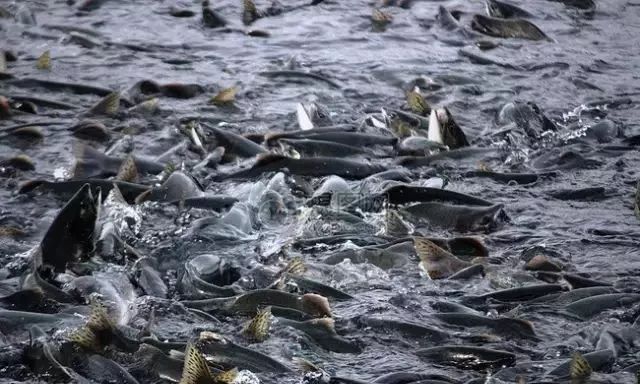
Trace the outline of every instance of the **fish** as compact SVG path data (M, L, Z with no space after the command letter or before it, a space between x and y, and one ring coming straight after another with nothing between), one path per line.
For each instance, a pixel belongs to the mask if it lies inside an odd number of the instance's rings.
M125 169L130 169L126 172L131 176L132 169L135 168L137 175L156 175L164 171L166 166L165 164L141 157L130 155L124 158L110 156L87 145L79 144L74 146L74 154L76 159L73 170L73 177L78 179L85 178L106 178L114 176L119 180L134 183L134 180L125 180L116 176ZM132 159L135 164L125 164Z
M545 33L532 23L524 19L502 19L475 14L471 22L471 28L479 32L493 37L510 38L520 38L538 41L543 40L551 40Z
M454 205L442 203L428 202L430 203L420 203L401 208L401 212L421 221L427 222L430 226L441 228L454 229L458 231L491 231L497 227L500 223L506 219L506 215L503 210L504 204L497 204L490 207L483 207L459 205Z
M51 51L47 50L40 55L37 60L36 67L36 68L40 70L51 70L51 57L50 52Z
M349 145L323 140L305 139L301 140L291 139L280 139L278 142L285 148L291 148L302 157L345 157L366 154L368 153L366 149L361 147Z
M278 318L278 325L289 326L305 333L317 344L327 350L338 353L359 353L363 350L358 344L347 339L337 334L334 325L334 320L330 318L314 319L303 321L298 321L282 318Z
M118 328L110 318L105 307L95 299L91 301L91 311L85 324L71 332L68 336L69 341L89 351L99 352L109 345L113 345L124 351L131 352L135 352L139 346L139 342L128 337Z
M610 293L586 297L568 304L565 308L567 311L580 317L586 319L590 318L608 309L615 309L621 307L626 307L635 303L640 302L640 294L622 293Z
M272 372L283 373L292 372L289 367L275 359L262 353L236 344L220 335L209 332L201 332L198 343L203 353L211 358L215 361L223 364L251 370L254 372Z
M444 345L440 346L417 350L415 354L422 359L442 364L451 365L464 369L468 369L483 370L488 368L493 369L501 367L514 365L516 361L516 355L510 352L480 347L457 345Z
M213 137L207 137L207 142L219 146L224 147L225 151L225 157L232 155L244 158L249 158L269 152L264 147L242 136L227 130L223 130L207 124L201 123L202 126L206 128L205 133L211 133Z
M362 327L366 327L384 331L385 332L396 332L408 338L413 339L419 338L427 340L431 343L441 343L450 339L450 334L444 331L412 322L401 321L394 318L382 317L377 317L365 315L361 315L353 319L356 324Z
M274 172L286 169L292 174L303 176L313 176L318 177L334 175L342 177L346 179L361 179L386 169L385 167L381 165L331 157L316 157L296 159L280 155L270 154L260 155L251 168L228 174L220 174L213 180L238 179L244 179L257 177L266 172Z
M41 190L63 196L73 196L83 185L88 184L94 194L99 190L103 191L107 195L115 185L121 192L127 203L132 204L138 196L144 192L148 191L150 187L141 184L129 183L115 180L111 180L87 178L82 179L56 182L41 180L31 180L24 183L19 188L18 193L29 193L35 190Z
M531 338L535 338L536 335L532 323L526 320L503 317L492 318L477 314L465 313L448 313L436 313L431 316L446 324L459 326L464 328L475 327L485 327L498 334L512 337Z
M252 0L243 0L242 20L243 24L247 26L250 25L258 19L264 16L258 11L254 1Z
M424 97L420 92L420 90L418 87L414 87L414 89L406 93L406 98L407 104L413 113L423 116L429 116L431 113L431 106L427 102Z
M211 299L187 301L182 302L185 306L207 311L216 310L222 310L234 314L248 314L255 315L258 309L265 306L271 306L274 313L277 307L281 307L291 309L316 317L331 317L331 310L328 301L325 297L315 294L305 294L301 296L285 292L268 289L257 289L231 298Z
M211 98L210 103L218 105L224 105L234 103L236 95L239 90L235 87L231 87L227 88L221 90L218 94Z
M517 302L530 300L550 294L560 292L565 288L561 285L557 284L541 284L539 285L532 285L514 288L510 288L487 293L482 295L472 296L467 296L463 297L463 303L481 303L488 299L494 299L503 302Z

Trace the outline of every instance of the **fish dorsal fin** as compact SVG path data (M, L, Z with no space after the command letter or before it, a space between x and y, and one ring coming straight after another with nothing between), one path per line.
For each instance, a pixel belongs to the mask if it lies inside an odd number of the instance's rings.
M95 104L89 109L88 113L98 115L115 115L118 111L120 103L120 92L112 92L99 101Z
M297 256L290 260L287 265L283 268L282 273L286 273L290 275L296 276L300 276L306 272L307 268L302 257Z
M234 382L237 377L239 372L237 368L234 368L220 373L215 376L215 382L219 384L230 384Z
M259 18L260 16L254 1L252 0L243 0L243 5L242 20L245 25L249 25Z
M425 238L418 237L414 237L414 246L417 254L421 261L426 261L435 262L449 258L455 256L446 250L440 247L431 241Z
M271 306L266 307L258 310L254 318L248 323L243 332L245 334L251 338L257 341L261 342L265 340L268 336L271 320Z
M450 276L458 271L471 265L471 264L460 259L446 250L440 247L428 239L419 237L414 237L414 247L418 256L421 261L420 265L431 279L441 279Z
M583 355L578 352L573 354L570 364L569 370L571 379L584 379L589 377L592 373L592 368L588 362Z
M87 322L87 327L95 331L105 331L112 330L114 326L108 315L105 307L94 299L91 303L91 312Z
M282 155L270 153L266 153L262 154L259 154L256 161L254 165L254 167L264 166L269 165L283 160L290 159L287 157Z
M411 111L419 115L428 116L431 112L431 108L426 101L420 91L418 87L415 87L414 89L407 93L406 97L408 106L410 107Z
M82 326L69 334L68 339L73 343L79 346L84 349L97 351L101 349L102 346L97 335L95 333L89 326Z
M133 155L129 154L125 160L121 164L117 175L116 176L116 180L135 183L137 181L139 176L137 168L135 163L135 159Z
M389 236L398 237L402 237L407 235L411 232L411 228L404 221L400 216L397 211L391 209L387 209L385 213L385 234Z
M37 59L36 68L42 70L50 70L51 68L51 57L50 52L51 51L47 50L41 54Z
M211 372L203 355L194 343L190 342L187 346L184 362L182 377L179 384L197 384L214 383Z
M128 205L128 204L122 193L120 189L116 183L113 183L112 188L109 192L108 197L107 195L107 200L111 202L111 203L115 203L123 205Z
M303 372L322 372L321 368L306 359L298 357L296 357L293 359L295 363L302 371Z

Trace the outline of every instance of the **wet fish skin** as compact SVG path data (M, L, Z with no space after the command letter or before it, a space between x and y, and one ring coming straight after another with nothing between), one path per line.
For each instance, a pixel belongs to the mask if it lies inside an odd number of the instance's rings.
M202 340L201 338L199 345L202 351L206 355L211 355L218 362L241 368L248 369L254 372L274 372L285 373L292 370L282 363L260 352L238 345L223 337Z
M401 211L410 215L420 220L424 220L434 227L454 229L460 231L473 231L477 230L490 231L494 229L503 219L506 215L503 210L503 204L499 204L489 207L485 207L454 205L441 203L430 202L415 204L401 209Z
M313 341L325 349L337 353L359 353L363 350L358 344L347 339L337 334L334 327L333 320L328 318L307 320L302 322L293 320L278 318L278 325L290 326L303 332L313 339Z
M453 365L464 368L478 369L481 370L487 368L496 368L504 365L509 366L515 364L516 360L516 355L509 352L479 347L452 345L446 345L430 348L422 349L415 352L417 356L423 359L443 364Z
M550 38L536 26L532 23L523 19L502 19L494 18L482 15L474 15L471 24L472 29L482 33L493 37L512 38L520 38L532 40L550 40Z
M565 288L561 285L555 284L543 284L541 285L533 285L507 289L491 292L477 296L465 296L463 299L463 303L481 303L488 299L493 299L504 302L511 302L526 301L549 294L562 291Z
M536 336L534 329L531 323L527 321L519 319L515 319L504 317L494 318L468 313L436 313L431 316L447 324L468 327L487 327L497 334L513 336L524 338L535 338Z
M611 293L587 297L573 302L565 307L568 312L575 314L583 318L587 319L596 315L608 309L613 309L630 305L640 301L640 294L622 293Z
M487 12L491 17L508 19L513 18L526 18L532 16L532 14L521 8L509 3L495 0L486 0L486 4Z

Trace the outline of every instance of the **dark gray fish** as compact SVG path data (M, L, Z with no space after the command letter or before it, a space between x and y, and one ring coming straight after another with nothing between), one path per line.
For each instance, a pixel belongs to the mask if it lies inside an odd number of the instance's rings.
M524 185L533 183L537 181L540 176L551 176L556 174L554 173L545 173L541 174L531 173L504 173L489 171L471 171L464 174L464 176L469 177L476 177L489 178L493 180L505 183L509 183L512 181L518 184Z
M286 169L290 173L295 175L321 177L324 176L336 175L348 179L361 179L376 173L386 170L385 166L332 157L319 157L296 159L274 154L269 154L259 158L251 168L226 175L218 175L216 179L230 179L237 178L244 179L257 177L266 172L276 172Z
M67 265L72 262L88 258L94 251L95 232L94 234L95 225L101 203L101 193L99 189L95 198L88 183L84 184L67 203L58 214L50 226L40 245L41 258L36 265L44 265L53 267L56 272L65 272Z
M563 279L569 283L573 289L583 288L587 287L604 286L611 286L612 284L591 279L575 274L566 273L562 275Z
M607 369L613 365L615 358L613 351L606 349L608 350L603 350L586 353L582 356L594 371L602 371ZM572 359L570 359L561 364L550 372L548 375L558 377L566 377L570 375L570 372Z
M472 29L484 34L494 37L509 38L519 38L533 40L551 40L548 36L532 23L523 19L504 19L489 17L482 15L474 15L471 24Z
M27 329L33 325L39 325L44 328L50 329L59 326L62 322L66 325L79 324L80 320L77 316L59 313L57 314L47 314L41 313L6 310L0 310L0 325L5 332L17 329Z
M299 127L303 130L310 130L319 127L332 126L332 121L327 107L316 102L311 102L309 103L299 103L296 110Z
M528 102L514 101L504 105L498 114L497 119L498 125L503 126L511 124L515 124L516 128L520 130L530 137L538 139L544 132L557 130L555 125L534 102Z
M29 87L42 87L50 90L63 92L69 90L77 94L91 94L104 97L113 92L113 90L93 85L74 83L59 81L31 78L21 78L23 79L18 79L8 82L16 86Z
M207 141L212 143L217 147L224 147L225 151L225 156L229 155L233 155L245 158L255 157L260 154L268 152L264 147L240 135L205 124L201 124L207 128L207 132L213 133L213 141L208 139Z
M251 140L254 141L258 140L261 142L263 139L267 144L271 145L281 139L303 139L308 137L306 136L315 135L321 133L355 132L356 128L355 126L347 125L345 126L319 127L307 130L303 130L282 132L271 132Z
M138 384L138 382L124 367L112 360L97 354L95 354L87 357L78 370L88 378L101 382L108 382L126 384Z
M258 73L261 75L270 78L283 78L297 80L303 80L308 79L323 82L334 88L340 89L341 87L338 83L331 79L323 75L318 73L298 71L296 70L277 70L275 71L265 71Z
M477 197L454 191L445 189L410 185L397 185L385 189L382 193L388 203L394 205L422 202L433 202L438 201L458 204L483 206L488 207L496 205L489 201Z
M604 187L590 187L586 188L572 190L557 190L548 192L548 195L554 198L561 200L572 200L585 201L601 200L606 198L606 191Z
M370 134L354 132L327 132L323 133L318 133L306 135L305 139L315 140L329 141L351 146L360 146L362 147L379 145L382 146L395 146L398 140L397 138L389 136L374 135Z
M322 157L326 156L331 157L344 157L368 153L366 149L361 147L343 144L329 141L305 139L301 140L291 139L280 139L279 142L293 149L304 157L313 157L317 156Z
M442 161L463 160L478 159L479 157L494 156L498 153L498 149L490 147L464 147L453 150L445 151L426 156L406 156L397 158L396 163L408 168L430 166L437 162Z
M290 368L276 360L260 352L240 346L219 335L212 334L208 334L206 338L200 337L199 345L203 353L210 356L216 362L243 369L248 369L254 372L277 372L282 373L291 372Z
M607 294L592 296L573 302L565 307L568 312L575 314L585 319L587 319L601 313L606 310L611 309L616 309L622 307L627 307L640 301L640 294L622 293L610 293L612 294Z
M484 276L485 274L485 269L484 265L480 264L475 264L460 270L453 274L448 277L449 280L457 280L468 279L477 275Z
M141 372L144 374L149 374L156 377L165 377L175 382L179 382L182 376L184 361L173 358L165 354L161 349L149 344L143 343L134 355L135 363L131 370L133 373Z
M450 337L448 333L437 329L410 322L406 322L390 318L375 317L366 315L362 315L353 320L361 327L368 327L387 332L396 332L408 338L415 338L426 339L434 343L440 343L449 339Z
M290 326L303 332L312 338L314 342L327 350L338 353L360 353L362 349L358 344L347 339L337 334L334 327L334 320L330 318L315 319L304 321L298 321L279 318L277 323L286 326Z
M482 327L489 328L494 333L513 337L528 338L535 338L535 332L533 326L529 321L504 317L492 318L480 315L465 313L436 313L431 316L446 324L467 328L474 327Z
M181 171L174 171L164 182L161 186L151 189L144 195L138 198L139 202L148 201L179 202L189 198L198 198L203 196L204 192L200 183L191 176Z
M73 133L74 136L84 140L91 140L101 142L105 142L111 139L111 133L103 123L96 120L84 120L74 125L68 129Z
M492 292L477 296L466 296L463 298L463 302L470 303L483 303L488 299L492 299L504 302L514 302L525 301L533 299L556 292L560 292L564 289L562 285L552 284L543 284L541 285L533 285L506 289Z
M295 283L300 290L305 293L315 293L326 297L331 298L338 300L350 300L354 297L347 293L322 283L301 277L287 274L286 281L291 281Z
M149 258L145 257L136 261L134 268L135 268L134 274L136 278L137 285L144 291L144 293L150 296L162 298L167 298L168 289L162 278L154 265L155 263Z
M114 185L120 190L127 203L132 204L140 194L147 191L150 187L140 184L131 183L114 180L96 179L79 179L76 180L53 182L42 180L32 180L25 183L19 188L19 193L29 193L36 189L56 194L62 196L71 196L79 190L83 185L88 184L94 194L101 189L105 198Z
M513 18L525 18L532 17L531 13L519 7L509 3L495 0L486 0L486 4L487 12L491 17L508 19Z
M186 301L181 302L186 306L207 311L216 310L220 310L235 314L244 314L255 315L258 308L272 306L272 314L277 315L275 308L279 307L292 309L317 317L331 316L331 310L327 299L319 295L313 294L305 294L301 296L276 290L266 289L258 289L230 298L213 299Z
M453 229L459 231L490 231L496 228L499 223L504 220L505 216L502 203L487 207L456 205L441 203L430 202L428 203L420 203L402 208L401 211L409 214L420 221L426 221L429 225L442 228Z
M596 8L596 4L594 0L547 0L549 1L553 1L562 3L567 6L579 9L588 13L593 13Z
M418 357L433 362L448 365L452 365L464 369L472 369L479 370L492 369L515 364L516 360L516 355L510 352L479 347L454 345L445 345L431 348L422 349L415 352Z

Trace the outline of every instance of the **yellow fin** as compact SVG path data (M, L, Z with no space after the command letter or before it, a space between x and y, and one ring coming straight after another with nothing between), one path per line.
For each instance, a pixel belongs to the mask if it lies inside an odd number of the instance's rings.
M448 277L458 271L471 265L471 264L460 259L446 250L440 247L428 239L419 237L414 237L414 247L418 256L421 261L420 265L431 279L440 279Z
M108 115L106 116L115 115L118 111L120 103L120 92L112 92L99 101L90 108L89 111L90 114L103 115Z
M431 112L431 108L426 101L421 93L417 87L415 89L407 93L406 97L408 105L413 113L424 116L428 116Z
M259 14L256 6L253 0L243 0L243 5L242 20L244 25L249 25L259 18Z
M298 357L294 357L296 358L293 358L294 363L304 372L322 372L321 368L309 361L303 358Z
M129 182L136 182L138 179L138 171L135 163L135 159L131 153L122 163L116 176L116 180L119 180Z
M69 334L68 339L73 343L79 346L84 349L97 351L101 349L102 347L96 334L91 328L87 326L83 326Z
M583 356L578 352L573 354L570 364L570 379L581 379L588 378L592 373L592 368Z
M101 304L94 300L91 303L91 312L87 322L87 326L94 331L108 331L114 328L113 324L109 318L106 308Z
M51 51L47 50L37 59L36 68L42 70L50 70L51 68L51 59L50 52Z
M385 25L391 22L393 18L391 14L382 11L378 9L374 9L372 13L372 21L376 24L381 25Z
M395 210L387 209L385 213L385 234L389 236L396 237L402 237L407 235L411 232L411 228L407 225L400 216Z
M211 372L204 357L195 344L189 343L186 350L183 369L182 377L179 383L182 384L196 384L213 383L214 381L212 377Z
M235 99L237 92L237 87L231 87L229 88L223 89L215 96L211 99L210 103L220 105L232 103Z
M238 370L237 368L233 368L233 369L223 372L220 373L215 376L215 381L216 383L225 384L232 384L238 375Z
M248 324L245 328L243 333L255 340L261 342L265 340L268 336L271 320L271 306L266 307L258 310L255 316Z
M302 257L297 256L288 262L288 264L283 268L282 272L290 274L290 275L299 276L306 272L307 268Z

